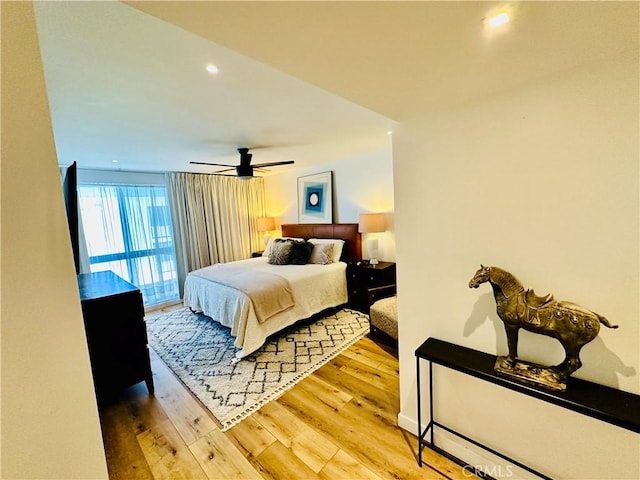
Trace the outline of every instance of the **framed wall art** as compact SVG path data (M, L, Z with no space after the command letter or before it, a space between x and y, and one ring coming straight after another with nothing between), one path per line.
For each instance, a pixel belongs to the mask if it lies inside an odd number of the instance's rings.
M298 177L298 223L314 223L331 224L333 220L332 215L333 212L332 171L320 173L301 177Z

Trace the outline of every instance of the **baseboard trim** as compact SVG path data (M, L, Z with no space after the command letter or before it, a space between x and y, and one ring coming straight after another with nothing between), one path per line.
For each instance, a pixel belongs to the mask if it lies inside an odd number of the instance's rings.
M398 426L403 429L416 436L418 429L417 424L417 420L407 416L400 412L398 415ZM425 427L426 429L426 424Z

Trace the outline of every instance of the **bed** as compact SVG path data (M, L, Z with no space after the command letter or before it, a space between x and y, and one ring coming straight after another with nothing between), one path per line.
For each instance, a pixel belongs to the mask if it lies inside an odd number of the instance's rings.
M190 272L185 280L184 304L193 311L200 312L230 329L237 348L236 357L243 358L261 347L269 336L301 320L306 319L328 308L337 307L347 302L346 272L346 262L361 259L361 241L357 224L284 224L282 228L282 237L301 239L322 243L322 239L344 240L339 259L330 264L278 265L269 264L267 255L240 261L214 265ZM280 286L272 291L266 287L279 282ZM265 308L258 298L269 299Z

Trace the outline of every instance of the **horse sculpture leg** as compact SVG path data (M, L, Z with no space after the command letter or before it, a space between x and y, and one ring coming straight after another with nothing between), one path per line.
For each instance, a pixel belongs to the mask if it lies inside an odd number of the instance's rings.
M507 337L508 349L508 354L506 358L507 362L511 365L515 365L517 355L518 347L518 339L519 331L520 327L511 325L505 323L505 329Z
M581 345L563 343L566 354L566 358L561 364L554 368L558 373L561 380L566 381L570 376L573 373L581 367L582 363L579 357L580 352L584 344L579 344Z

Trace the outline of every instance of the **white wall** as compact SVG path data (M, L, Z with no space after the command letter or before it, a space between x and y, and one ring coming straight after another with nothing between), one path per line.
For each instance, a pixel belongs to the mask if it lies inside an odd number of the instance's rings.
M265 190L268 215L276 217L276 224L298 223L297 196L297 177L333 170L334 186L334 223L358 223L359 213L376 212L386 213L387 232L377 234L379 241L379 260L388 261L395 261L395 240L393 182L393 165L390 150L377 152L331 162L319 167L290 170L283 173L265 177ZM363 257L368 258L364 241L363 243Z
M74 267L40 57L31 2L2 2L2 82L1 279L2 284L1 315L2 382L1 399L2 478L107 478L107 471Z
M639 93L638 53L578 70L456 109L403 123L393 135L399 303L401 406L400 425L416 432L415 348L430 336L494 354L506 354L506 339L489 285L471 291L467 285L480 263L503 267L539 294L554 293L557 299L573 301L603 315L621 327L614 331L603 327L598 338L583 348L581 356L584 365L574 376L640 394L639 265ZM436 369L438 419L556 478L640 478L640 437L626 430L442 369ZM520 337L520 357L545 364L560 362L564 354L558 342L523 331ZM470 450L455 451L473 462L477 458ZM443 439L442 444L454 449L459 442Z

